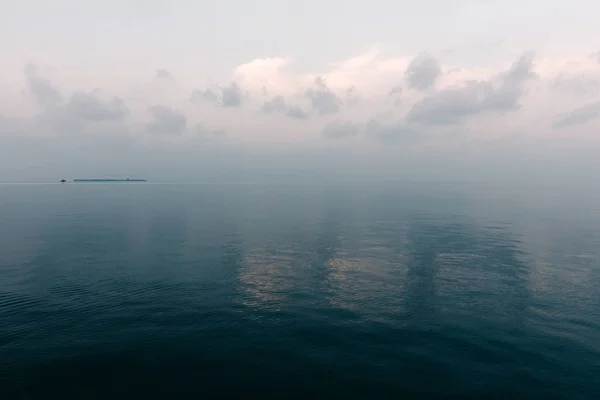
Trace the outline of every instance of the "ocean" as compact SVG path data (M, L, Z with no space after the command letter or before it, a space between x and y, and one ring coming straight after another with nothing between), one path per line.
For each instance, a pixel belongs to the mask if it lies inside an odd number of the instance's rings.
M79 398L163 398L484 399L600 399L600 191L587 187L561 189L548 185L389 182L385 183L287 184L175 184L130 183L0 184L0 399Z

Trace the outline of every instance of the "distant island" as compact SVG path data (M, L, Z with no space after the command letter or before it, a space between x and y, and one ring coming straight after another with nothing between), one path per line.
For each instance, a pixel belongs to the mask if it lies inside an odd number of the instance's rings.
M147 182L147 180L145 179L132 179L128 178L126 179L74 179L73 182Z

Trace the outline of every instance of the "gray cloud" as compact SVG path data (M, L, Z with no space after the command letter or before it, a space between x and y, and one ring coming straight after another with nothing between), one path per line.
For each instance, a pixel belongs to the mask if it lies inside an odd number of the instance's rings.
M153 121L146 125L146 131L151 134L160 135L179 135L186 131L187 125L187 119L183 114L178 111L162 105L157 105L149 108L148 110L152 115L154 119Z
M289 107L285 100L282 96L276 96L270 100L266 101L261 108L263 112L269 114L276 113L280 113L288 117L299 119L307 119L309 114L298 107Z
M96 94L92 93L76 92L70 98L66 106L67 112L70 116L85 120L94 121L122 121L129 115L129 111L123 100L117 97L113 97L106 102L99 98Z
M317 88L307 90L306 95L311 101L312 108L318 112L321 116L339 113L342 102L325 84L321 77L317 77L315 81Z
M190 98L191 102L196 104L206 102L216 104L224 108L238 108L242 106L243 94L241 89L236 82L233 82L229 87L221 88L219 95L210 89L202 90L194 90Z
M217 103L219 99L217 95L210 89L205 89L207 90L194 90L191 95L190 100L191 102L196 104L204 102Z
M343 103L347 106L353 106L358 104L359 102L359 96L357 93L356 88L353 86L348 89L347 89Z
M426 54L423 54L412 60L405 73L408 84L410 88L422 91L434 86L437 79L441 73L441 69L437 60L431 56Z
M402 103L401 95L403 91L402 87L398 86L395 86L389 91L388 96L394 98L394 105L397 106L401 105Z
M25 66L24 71L28 86L30 91L40 105L46 108L52 107L57 105L62 101L62 97L59 91L48 79L40 77L38 74L37 67L30 63Z
M533 53L526 53L517 60L508 71L488 81L470 81L465 86L446 89L426 97L412 107L406 118L407 122L431 124L457 124L467 117L486 112L496 112L503 113L517 110L521 107L519 102L524 90L523 86L526 81L535 77L533 70Z
M326 125L321 132L322 136L329 138L342 138L355 136L359 133L362 128L362 125L349 122L342 123L340 122L334 122Z
M308 113L301 109L297 107L290 107L285 114L287 116L292 118L301 119L306 119L309 117Z
M510 68L502 77L502 81L507 85L518 85L522 84L526 80L535 78L537 76L533 70L534 54L533 52L527 52L514 62Z
M556 128L560 128L575 125L583 124L589 121L600 117L600 102L594 102L576 109L564 115L552 125Z
M388 96L393 96L402 94L403 89L402 88L401 86L395 86L391 88L388 94Z
M96 122L105 121L122 122L129 114L129 109L121 98L113 97L107 100L102 100L99 89L88 93L80 91L73 93L64 105L59 89L47 79L39 76L36 66L31 63L25 66L24 71L27 81L28 88L38 103L44 107L46 115L36 117L41 121L46 121L48 127L54 126L62 129L81 130L76 121L87 121Z
M276 96L270 100L265 102L262 107L262 111L265 113L287 113L287 106L285 100L282 96Z
M481 112L483 108L482 102L489 94L492 89L486 82L470 82L464 87L446 89L431 96L425 98L413 106L408 113L406 119L410 122L416 122L432 124L453 124L460 123L463 118Z
M171 72L166 69L157 69L156 72L156 76L154 76L158 79L162 79L171 80L173 79Z
M242 103L242 93L240 88L237 83L233 82L230 87L222 88L222 107L229 108L236 108L241 107Z

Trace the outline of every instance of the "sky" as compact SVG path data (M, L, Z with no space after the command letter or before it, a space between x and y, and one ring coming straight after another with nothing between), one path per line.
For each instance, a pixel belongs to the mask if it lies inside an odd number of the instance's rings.
M591 179L600 171L600 30L600 3L589 0L504 0L340 1L142 0L53 0L0 1L0 53L2 57L0 80L0 181L52 181L63 178L135 176L164 181L244 181L256 179L453 179Z

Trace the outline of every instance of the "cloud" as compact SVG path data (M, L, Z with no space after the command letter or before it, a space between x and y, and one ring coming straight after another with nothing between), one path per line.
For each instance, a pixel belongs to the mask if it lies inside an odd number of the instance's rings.
M425 54L415 57L408 66L405 73L409 88L422 91L426 90L434 86L437 79L441 73L441 68L438 61L430 55Z
M230 86L222 89L222 107L229 108L236 108L241 107L242 103L242 93L240 88L237 83L233 82Z
M587 122L600 117L600 100L575 109L568 113L564 115L552 125L556 128L561 128L576 125L587 123Z
M289 107L283 97L279 95L263 103L261 109L263 112L268 114L279 113L291 118L302 119L307 119L310 115L298 107Z
M285 100L282 96L276 96L270 100L265 102L262 107L262 111L265 113L287 113L287 106Z
M534 52L527 52L522 55L512 64L510 68L502 77L503 83L506 85L519 85L527 80L532 79L537 77L537 74L533 71L534 63Z
M212 127L223 127L228 134L229 141L302 141L344 136L341 123L325 126L333 121L352 121L364 127L356 140L414 140L418 138L440 138L450 132L465 132L488 137L518 131L561 134L551 128L569 125L595 111L591 104L600 101L600 96L594 88L600 87L600 66L588 51L575 57L559 59L553 55L533 58L532 52L505 63L495 59L482 67L469 60L458 64L455 58L436 60L429 56L386 58L380 49L344 61L329 63L317 71L295 72L305 67L293 65L293 60L277 58L254 60L223 74L223 81L191 91L183 72L176 85L161 86L142 77L138 81L91 81L91 75L79 76L74 70L72 80L64 79L58 87L31 64L25 67L25 76L31 104L15 105L18 96L0 105L2 114L36 121L34 131L58 137L59 132L78 135L124 128L137 140L150 140L148 135L136 135L140 126L152 131L172 134L157 141L181 142L195 136L197 121ZM82 81L103 89L90 91L75 86ZM590 135L595 126L580 127L582 135ZM198 111L189 103L213 104ZM156 103L173 112L157 113ZM25 133L34 122L21 124ZM158 69L157 78L171 72ZM277 116L267 122L262 113ZM31 109L34 99L40 110ZM359 100L360 107L349 108ZM60 74L68 78L69 70ZM290 135L279 135L283 131L289 131Z
M29 90L33 95L38 103L45 108L56 106L62 101L62 97L58 89L47 79L39 76L37 67L30 63L25 66L24 71Z
M166 69L157 69L156 72L156 79L162 79L169 80L173 80L173 76L171 72Z
M198 104L203 102L216 103L219 101L219 97L211 89L201 90L193 90L190 100L193 104Z
M180 112L163 105L157 105L149 108L148 111L153 116L153 121L146 125L146 132L155 135L181 135L186 131L187 125L187 118Z
M447 88L426 97L413 105L406 117L407 122L437 125L461 123L465 118L487 112L505 112L518 110L520 106L519 101L523 93L523 86L526 81L536 76L533 70L533 57L532 53L526 53L513 63L509 70L498 76L493 77L486 81L469 81L464 85Z
M359 102L359 96L355 87L353 86L346 90L345 97L343 101L343 103L347 106L354 106L358 104Z
M316 89L308 89L306 92L306 96L310 99L312 107L315 110L322 116L338 113L340 111L340 107L342 103L335 93L332 92L326 85L321 77L317 77L315 80Z
M240 108L242 105L243 96L241 88L236 82L232 82L229 87L220 88L218 94L210 89L201 90L197 89L193 91L189 101L196 104L205 102L214 104L224 108Z
M401 94L403 93L403 89L401 86L397 85L397 86L392 87L388 93L388 97L389 97L393 98L395 107L396 106L400 106L402 103Z
M343 138L355 136L359 133L362 128L360 124L349 122L340 123L342 122L334 122L328 124L322 129L321 133L323 137L330 138Z
M95 121L123 121L129 114L129 110L122 99L118 97L113 97L104 102L97 93L75 92L70 98L66 106L67 111L70 116L84 120Z
M285 114L287 116L292 118L301 119L306 119L309 117L308 113L301 109L297 107L290 107Z
M388 96L394 96L402 94L403 90L401 86L395 86L391 88L388 94Z

